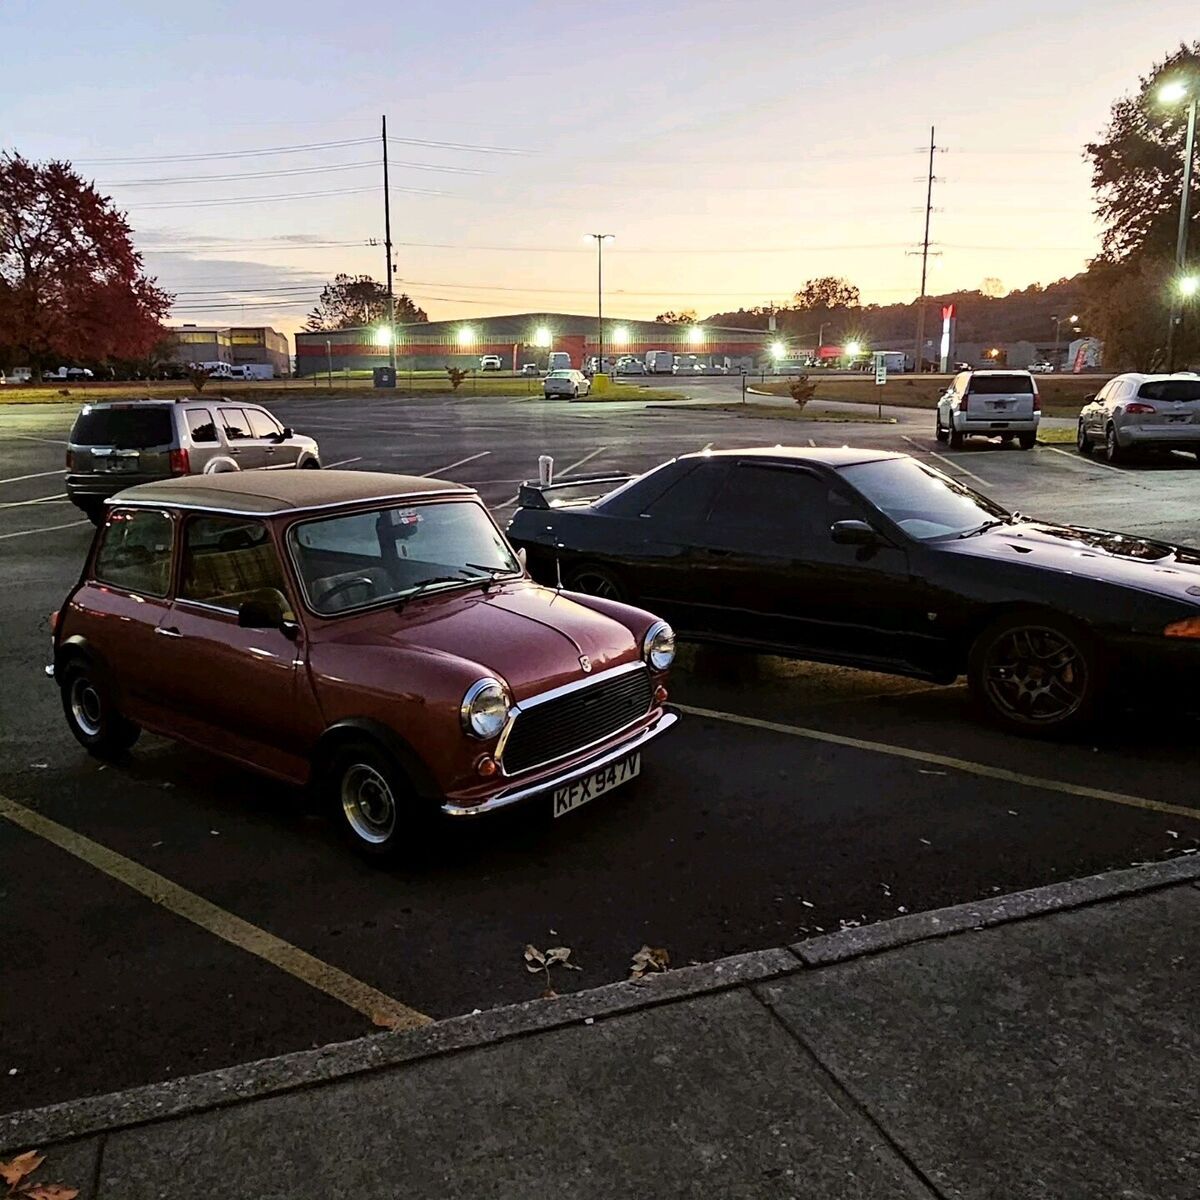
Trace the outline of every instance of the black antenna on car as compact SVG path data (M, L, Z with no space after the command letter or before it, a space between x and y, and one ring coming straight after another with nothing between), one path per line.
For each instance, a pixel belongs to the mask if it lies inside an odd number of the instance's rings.
M553 482L554 458L549 455L540 455L538 459L538 479L540 488L549 488ZM556 589L561 592L563 587L560 552L564 547L563 543L555 541Z

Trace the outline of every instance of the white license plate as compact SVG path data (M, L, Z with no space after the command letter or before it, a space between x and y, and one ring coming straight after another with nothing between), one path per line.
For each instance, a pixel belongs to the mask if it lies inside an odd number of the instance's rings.
M554 790L553 795L553 814L556 818L625 783L640 774L641 762L641 751L636 751L630 755L592 773Z
M138 467L138 460L131 458L119 458L117 459L109 459L102 465L102 469L109 473L135 473Z

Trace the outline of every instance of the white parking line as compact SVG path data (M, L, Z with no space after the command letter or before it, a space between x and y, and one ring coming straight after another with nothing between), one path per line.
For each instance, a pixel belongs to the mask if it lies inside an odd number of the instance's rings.
M343 466L362 461L362 456L358 456L336 461L332 463L324 464L325 469L332 469Z
M947 467L971 478L982 485L989 488L993 485L954 460L949 459L926 447L907 435L902 435L903 439L911 445L937 459Z
M579 467L584 465L606 450L607 446L601 446L591 452L558 473L558 477L564 476L570 473Z
M28 440L42 443L58 445L69 445L68 441L64 439L50 439L30 435L12 434L8 434L4 437L15 439L24 440Z
M713 447L713 442L708 442L710 443L706 443L704 447L702 447L701 453L711 450Z
M64 502L68 499L67 495L64 493L51 496L21 501L0 503L0 509L4 509L39 504L57 502Z
M492 452L490 451L483 451L427 472L423 473L423 477L429 477L441 474L441 473L466 464L488 455Z
M1088 465L1114 471L1120 474L1126 474L1118 468L1107 463L1098 462L1092 459L1083 457L1077 453L1073 454L1056 447L1042 444L1041 449L1050 450L1068 457L1072 461L1084 465Z
M817 444L814 439L810 437L808 440L808 445L812 448L816 448Z
M65 474L65 469L48 471L23 475L6 479L0 479L0 484L5 484L18 482L33 479Z
M18 537L42 534L53 531L71 528L76 526L90 523L87 519L68 523L33 529L0 534L0 541Z

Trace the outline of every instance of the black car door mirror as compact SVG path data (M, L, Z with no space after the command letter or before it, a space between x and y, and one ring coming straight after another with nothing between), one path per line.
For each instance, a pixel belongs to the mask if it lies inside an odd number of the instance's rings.
M830 537L835 544L857 546L874 546L882 543L883 537L866 521L854 519L836 521L830 528Z
M1083 402L1085 405L1093 402L1097 399L1095 394L1090 394L1085 396Z
M278 602L260 597L253 597L243 601L238 608L238 625L243 628L258 629L278 629L290 637L294 635L296 627Z
M294 436L294 432L291 426L285 426L276 436L276 440L281 442L289 439Z

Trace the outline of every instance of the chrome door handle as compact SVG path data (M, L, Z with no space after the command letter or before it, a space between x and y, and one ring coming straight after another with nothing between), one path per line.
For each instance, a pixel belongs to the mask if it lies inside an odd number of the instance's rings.
M168 637L177 638L183 637L183 635L178 629L171 627L156 626L154 632L157 634Z

